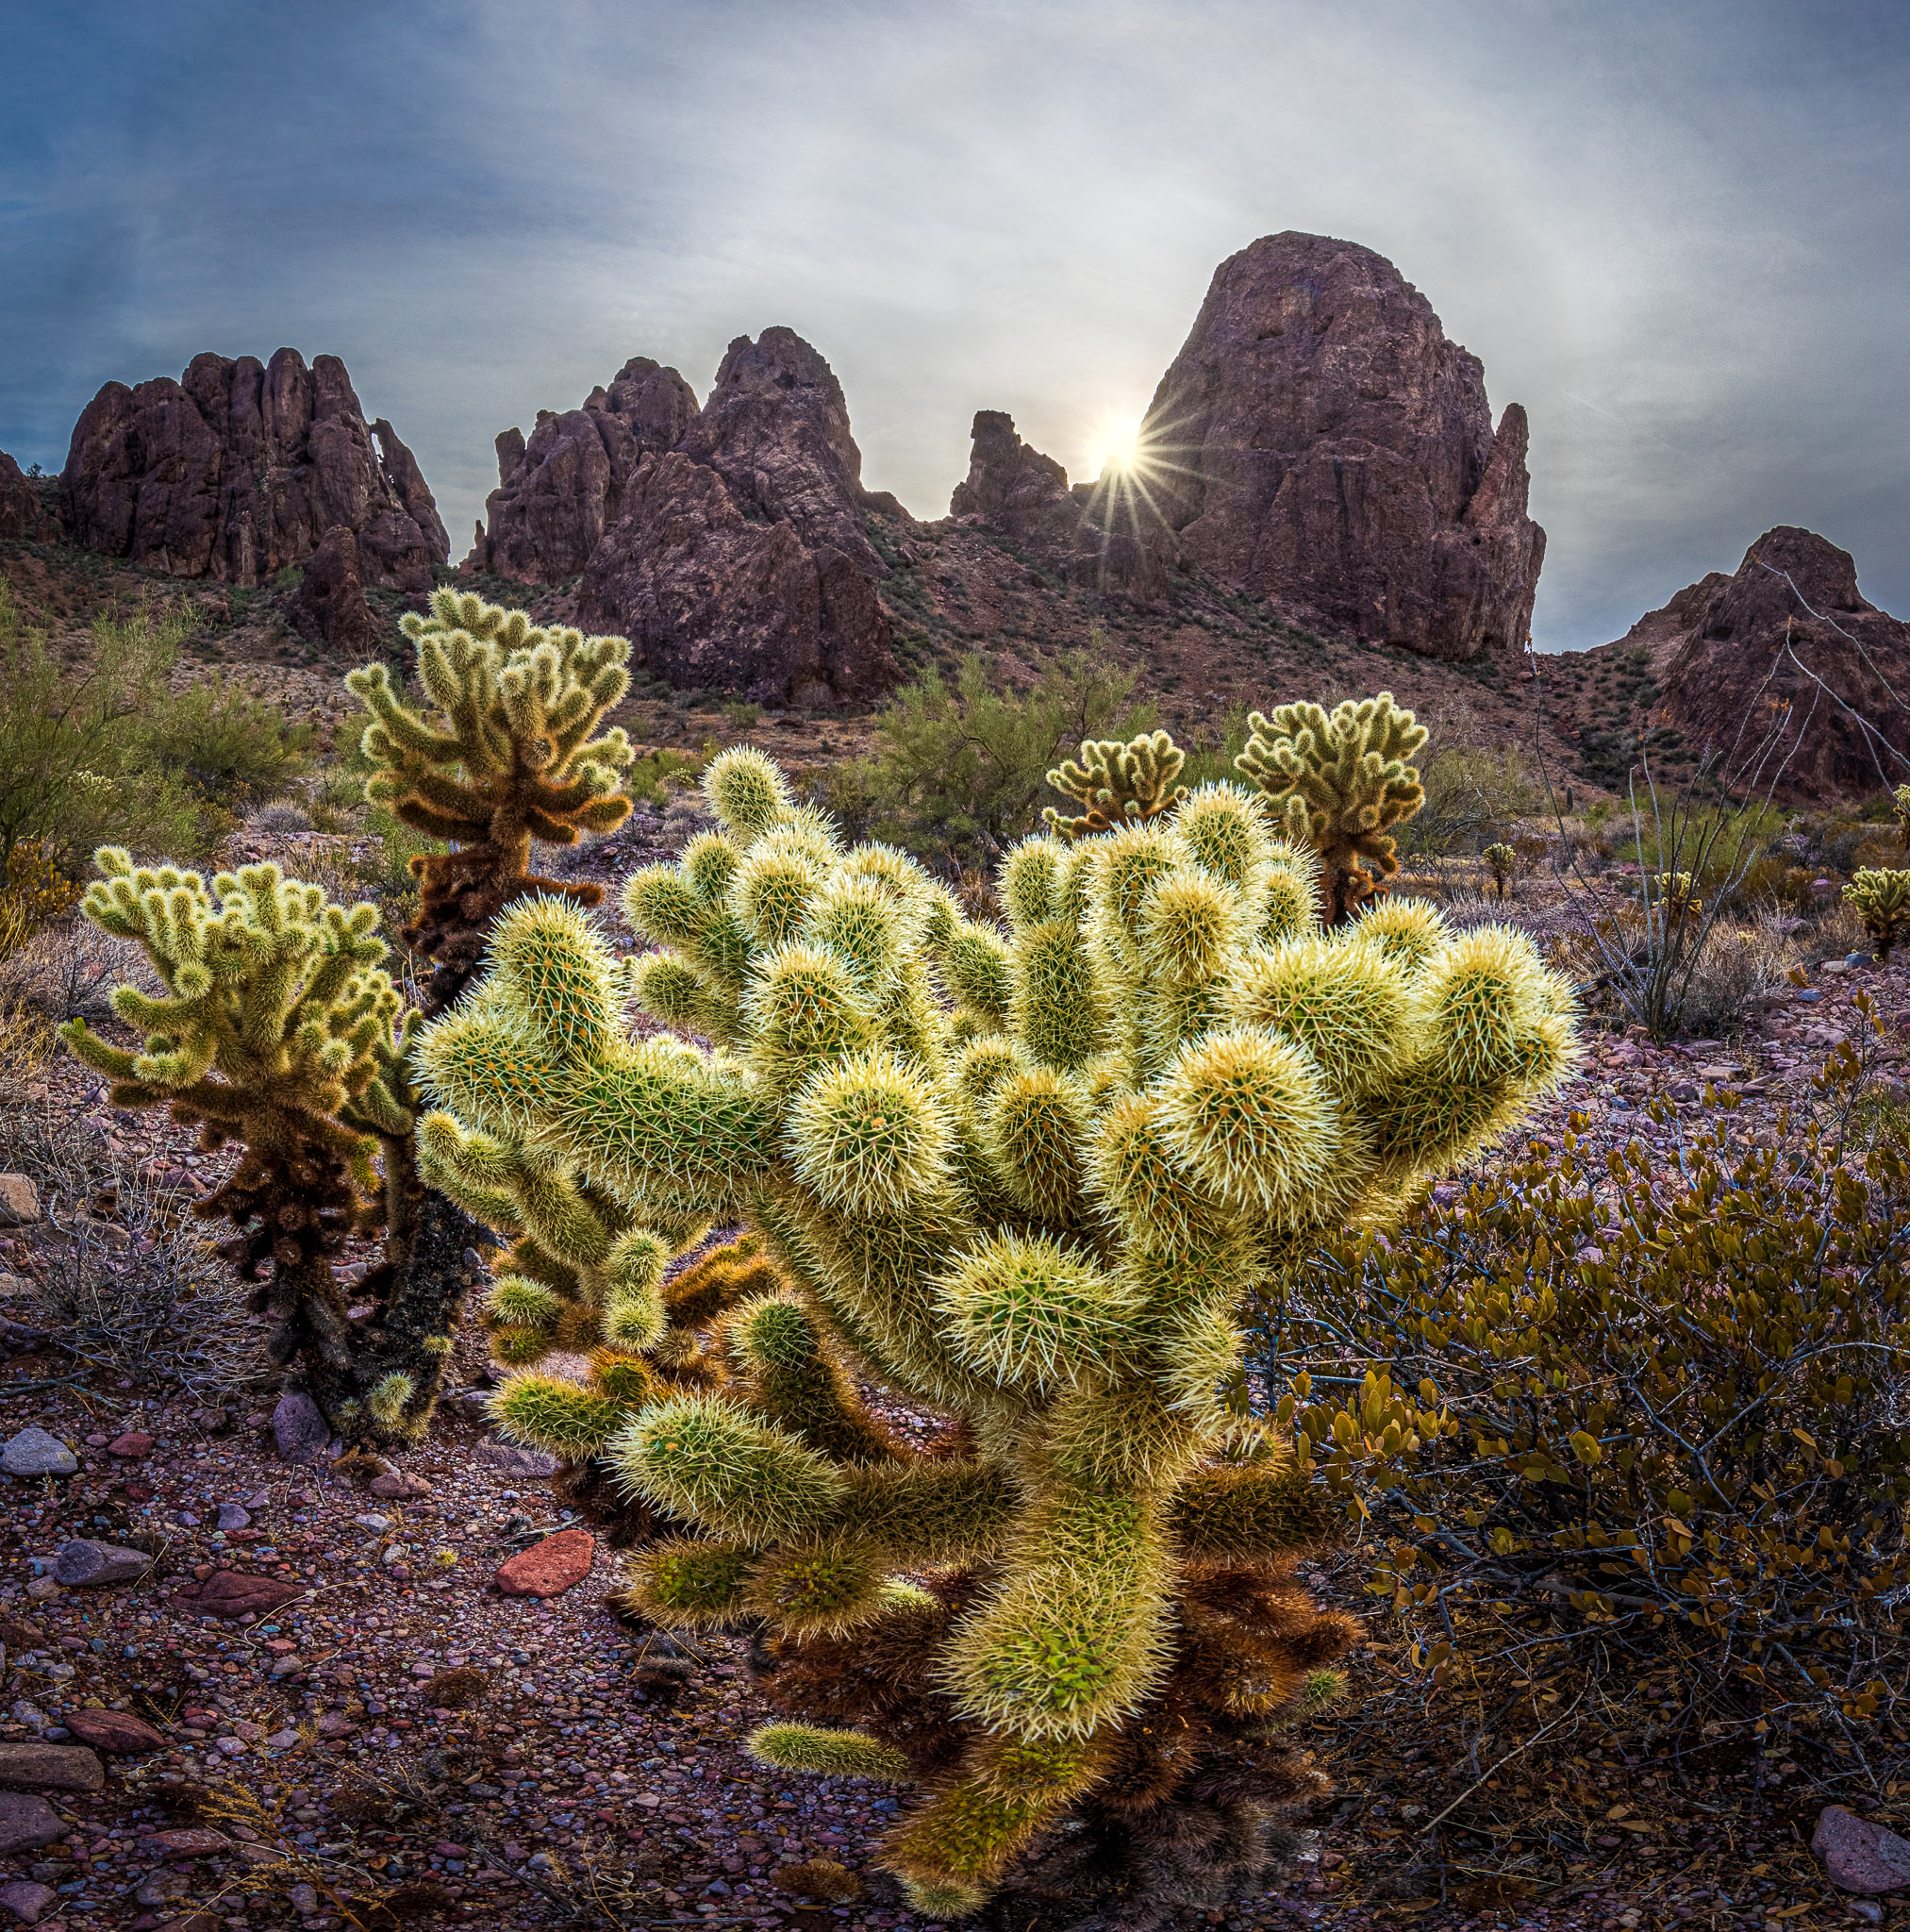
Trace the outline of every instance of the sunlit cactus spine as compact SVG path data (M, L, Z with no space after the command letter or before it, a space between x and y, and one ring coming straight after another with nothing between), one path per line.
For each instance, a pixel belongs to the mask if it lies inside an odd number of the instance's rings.
M453 845L451 852L415 857L410 864L421 882L420 913L402 937L437 965L428 993L434 1013L453 1003L475 973L490 924L502 907L529 892L559 893L585 907L597 905L603 889L591 883L561 884L531 874L531 842L568 846L584 832L606 833L622 824L632 805L616 788L634 753L622 727L598 728L628 689L628 640L584 636L573 628L533 626L523 611L489 605L471 592L435 591L429 616L407 613L402 628L417 646L417 675L426 704L407 706L381 663L349 673L346 682L372 714L362 749L374 768L366 794L407 824Z
M694 1528L638 1558L632 1605L682 1628L760 1622L771 1696L791 1722L757 1733L751 1748L784 1768L909 1776L919 1795L879 1849L922 1910L957 1916L1026 1881L1033 1845L1065 1818L1082 1825L1038 1856L1042 1884L1218 1905L1268 1867L1285 1813L1319 1789L1287 1729L1330 1687L1350 1630L1292 1581L1295 1557L1331 1536L1331 1505L1268 1427L1229 1411L1249 1298L1298 1266L1323 1229L1388 1223L1567 1072L1575 1051L1570 994L1509 928L1452 932L1432 908L1401 901L1325 930L1304 896L1312 860L1280 841L1267 800L1240 787L1202 787L1170 811L1071 842L1043 834L1008 854L998 883L1007 933L964 922L920 867L881 847L843 848L757 752L732 751L705 775L719 842L632 880L625 909L660 952L626 974L584 922L516 908L500 922L497 971L473 1002L426 1029L418 1053L437 1100L466 1133L519 1140L639 1219L657 1206L761 1231L788 1285L718 1320L731 1378L643 1406L603 1452L632 1492ZM860 1381L955 1421L935 1457L904 1450L861 1409ZM630 1039L621 1006L626 989L661 1017L692 1013L710 1048ZM510 964L521 938L543 963L536 985Z
M1481 855L1493 879L1502 901L1508 896L1510 880L1517 863L1517 853L1512 846L1502 841L1487 845Z
M409 1265L420 1236L410 1156L414 1104L405 1067L417 1015L402 1016L371 904L347 909L267 863L205 879L174 867L136 868L125 851L103 848L81 909L102 931L141 943L164 987L158 996L123 985L111 996L116 1014L146 1038L143 1052L127 1052L93 1036L79 1020L60 1030L77 1058L108 1076L113 1106L167 1107L175 1123L197 1127L206 1153L236 1141L244 1149L232 1177L194 1207L200 1217L227 1220L236 1232L223 1249L277 1323L269 1346L275 1361L292 1366L340 1435L384 1443L415 1440L427 1424L446 1366L462 1276L420 1288ZM337 1270L347 1239L380 1232L385 1238L386 1262L347 1285ZM370 1319L350 1320L349 1302L371 1304Z
M1186 758L1166 730L1155 730L1125 742L1083 741L1076 756L1045 774L1048 785L1083 808L1079 815L1068 818L1053 807L1043 809L1044 824L1067 839L1077 839L1151 818L1181 802L1188 788L1176 783Z
M1862 919L1880 961L1887 961L1896 941L1910 931L1910 871L1860 868L1842 891L1842 897L1852 906Z
M1317 703L1281 705L1269 716L1252 713L1248 744L1236 761L1237 769L1266 792L1288 839L1308 842L1320 857L1325 920L1334 926L1346 922L1380 891L1399 870L1390 829L1423 808L1425 795L1413 759L1430 735L1387 691L1369 699L1341 702L1330 715Z

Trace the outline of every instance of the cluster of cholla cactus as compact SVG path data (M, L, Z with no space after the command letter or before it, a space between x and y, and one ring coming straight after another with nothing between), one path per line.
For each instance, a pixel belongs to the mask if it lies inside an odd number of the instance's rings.
M433 1158L533 1238L539 1252L493 1316L643 1361L630 1382L720 1354L702 1384L606 1402L600 1358L576 1355L567 1393L547 1352L495 1399L507 1422L599 1459L630 1492L690 1528L639 1555L629 1598L664 1626L756 1625L770 1693L791 1720L756 1733L751 1748L778 1767L908 1780L919 1792L878 1852L925 1912L969 1913L1010 1879L1155 1903L1218 1902L1266 1867L1282 1813L1319 1787L1285 1727L1331 1684L1350 1626L1313 1605L1292 1576L1297 1555L1329 1537L1330 1507L1269 1430L1221 1398L1242 1355L1237 1310L1325 1229L1389 1222L1563 1074L1574 1051L1570 994L1513 931L1450 931L1430 906L1396 901L1322 931L1311 858L1281 844L1267 802L1238 786L1204 786L1155 816L1074 841L1032 837L1001 868L1007 931L968 922L924 870L885 846L843 846L762 755L739 746L713 760L704 784L722 827L629 881L624 911L658 949L626 967L573 905L533 900L499 920L490 976L418 1042L420 1072L449 1120L424 1127ZM756 1229L774 1281L718 1310L694 1346L654 1263L704 1222ZM863 1408L858 1381L955 1419L935 1455L908 1450ZM632 1038L625 1001L711 1043Z
M375 768L366 794L408 825L454 844L452 851L412 858L421 885L420 911L402 937L436 963L427 1010L442 1011L457 998L476 971L491 921L504 907L531 892L561 894L587 908L600 903L602 888L592 883L559 884L529 874L530 842L570 845L585 831L604 833L620 826L632 806L617 786L634 753L622 727L593 734L628 688L628 640L531 625L524 612L488 605L473 593L434 591L429 617L407 613L402 627L417 645L418 678L437 718L405 705L381 663L360 667L346 679L374 719L363 737L363 751Z
M1495 883L1502 900L1508 896L1510 880L1517 864L1517 853L1511 845L1501 841L1485 846L1482 857Z
M1236 766L1265 792L1287 839L1311 844L1321 863L1324 921L1335 927L1356 915L1399 870L1390 828L1420 810L1425 795L1412 760L1430 734L1387 691L1371 698L1342 702L1329 714L1317 703L1297 703L1278 706L1270 717L1254 711L1249 719L1251 737Z
M1656 875L1656 896L1664 920L1672 924L1694 919L1702 912L1703 902L1696 889L1692 874L1687 872L1665 871Z
M175 1122L199 1128L204 1151L241 1142L244 1152L229 1180L194 1207L201 1217L228 1220L236 1232L223 1251L257 1288L256 1305L276 1317L271 1354L298 1370L320 1407L340 1434L381 1441L413 1441L427 1424L445 1365L462 1278L440 1269L421 1289L409 1264L420 1237L410 1163L414 1110L405 1068L417 1015L402 1015L370 904L347 910L268 863L205 879L172 867L136 869L125 851L105 848L81 909L103 931L141 943L163 984L158 996L123 985L111 997L118 1017L146 1036L143 1052L127 1052L95 1037L77 1020L61 1030L74 1054L108 1078L115 1107L168 1106ZM386 1262L348 1287L337 1270L347 1239L383 1230ZM374 1319L354 1325L347 1309L353 1300L374 1304Z
M1842 895L1861 916L1880 961L1886 961L1897 941L1910 931L1910 871L1861 868L1842 890Z
M1188 787L1177 782L1186 757L1164 729L1124 742L1083 741L1076 758L1045 774L1047 785L1081 805L1081 814L1068 818L1054 808L1044 808L1043 821L1051 830L1071 841L1150 819L1180 803L1188 794Z
M1901 842L1905 852L1910 852L1910 782L1897 786L1892 795L1892 808L1899 822Z

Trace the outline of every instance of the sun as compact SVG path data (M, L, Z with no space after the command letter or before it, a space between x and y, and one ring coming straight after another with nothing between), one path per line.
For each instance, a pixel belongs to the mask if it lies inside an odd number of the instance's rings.
M1139 414L1118 414L1110 412L1101 416L1090 433L1087 447L1087 473L1097 478L1115 471L1125 471L1134 467L1137 461L1142 420Z

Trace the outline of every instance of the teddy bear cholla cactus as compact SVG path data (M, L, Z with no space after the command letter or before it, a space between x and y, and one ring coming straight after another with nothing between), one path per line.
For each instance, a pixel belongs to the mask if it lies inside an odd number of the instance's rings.
M1250 714L1250 741L1235 763L1270 799L1289 840L1310 843L1321 860L1325 921L1335 926L1354 916L1399 870L1390 828L1420 811L1425 800L1418 771L1410 762L1430 735L1387 691L1369 699L1341 702L1330 715L1317 703L1278 706L1271 715Z
M296 1361L317 1403L340 1434L383 1441L413 1441L428 1421L446 1361L461 1276L421 1292L408 1266L419 1234L411 1160L412 1106L404 1068L417 1016L401 1014L370 904L347 909L267 863L213 878L169 867L136 869L125 851L104 848L81 909L103 931L141 943L165 988L158 996L123 985L111 996L118 1017L147 1035L144 1052L129 1053L93 1036L80 1020L60 1029L75 1056L109 1078L115 1107L168 1106L175 1122L199 1127L205 1151L240 1141L245 1150L231 1178L194 1207L200 1217L227 1219L238 1232L223 1251L258 1289L256 1303L278 1318L270 1351L280 1363ZM345 1240L384 1230L387 1260L347 1289L335 1269ZM348 1300L374 1304L373 1320L351 1324Z
M1083 741L1076 757L1045 774L1048 785L1083 807L1080 814L1070 819L1052 807L1043 810L1043 822L1051 830L1071 840L1150 819L1180 803L1188 794L1187 786L1176 783L1186 757L1164 729L1136 737L1128 742Z
M1169 815L1076 843L1029 839L1003 865L1009 935L966 922L920 867L883 847L842 849L762 756L739 747L713 761L705 787L724 829L630 880L625 910L661 946L626 977L651 1013L715 1041L708 1051L625 1037L619 1006L626 976L574 909L538 903L505 915L490 979L420 1041L420 1065L461 1132L534 1144L640 1221L667 1211L755 1222L793 1284L730 1311L725 1341L754 1375L802 1391L811 1422L717 1390L654 1402L598 1446L634 1491L701 1529L642 1557L634 1595L661 1623L766 1619L798 1707L869 1719L860 1730L772 1725L754 1748L784 1767L916 1777L924 1791L881 1849L924 1911L976 1909L1042 1831L1067 1814L1089 1824L1070 1856L1154 1897L1221 1897L1265 1860L1269 1819L1314 1786L1296 1756L1266 1740L1345 1641L1343 1623L1311 1608L1288 1578L1293 1554L1328 1534L1318 1493L1256 1426L1228 1414L1217 1392L1239 1357L1238 1306L1323 1227L1391 1217L1562 1073L1573 1048L1567 994L1519 936L1497 928L1450 935L1429 907L1390 905L1340 933L1316 929L1308 867L1271 839L1265 803L1236 787L1203 787ZM960 1452L933 1459L840 1444L859 1420L845 1366L961 1420Z
M1842 897L1852 906L1862 919L1881 961L1886 961L1898 940L1910 932L1910 871L1866 868L1858 870L1842 891Z
M455 843L452 852L414 857L411 867L422 882L420 912L402 937L437 963L429 992L432 1013L451 1006L474 974L490 923L502 907L529 892L561 894L585 907L599 904L603 888L591 882L562 884L529 873L530 843L572 844L582 832L609 832L622 824L632 805L616 788L634 753L622 727L592 735L628 688L628 640L532 625L524 612L489 605L472 593L434 591L429 617L407 612L402 627L417 646L418 677L439 721L404 703L382 663L359 667L345 681L373 715L362 748L376 768L366 793L413 828Z

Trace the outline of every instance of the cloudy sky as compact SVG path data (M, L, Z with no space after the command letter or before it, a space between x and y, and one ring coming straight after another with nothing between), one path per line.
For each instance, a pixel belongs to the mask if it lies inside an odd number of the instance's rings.
M1910 615L1910 12L1901 0L328 0L293 8L274 0L0 0L0 449L57 469L77 411L102 381L179 373L194 352L340 354L370 414L387 413L419 456L461 555L494 474L494 432L579 400L634 353L676 364L703 395L730 338L788 323L822 348L845 386L869 483L934 516L965 469L972 410L999 407L1079 477L1109 419L1138 416L1187 331L1216 262L1259 235L1289 227L1352 238L1389 256L1486 366L1491 402L1529 407L1536 513L1551 532L1535 627L1542 646L1599 643L1779 521L1811 525L1852 551L1871 600Z

